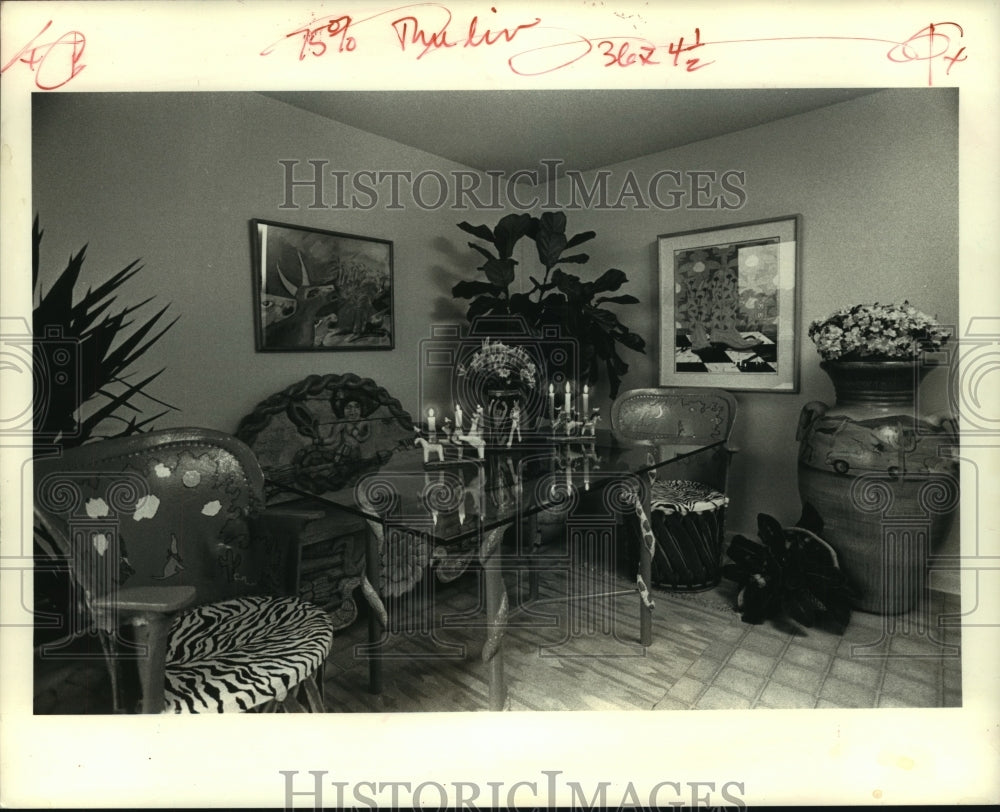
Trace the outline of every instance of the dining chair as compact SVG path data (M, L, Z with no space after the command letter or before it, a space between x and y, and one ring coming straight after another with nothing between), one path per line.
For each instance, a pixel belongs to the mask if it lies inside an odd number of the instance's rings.
M671 470L681 475L670 479L655 478L651 483L649 523L654 544L652 578L654 584L672 591L699 591L714 587L721 581L726 509L729 503L727 484L730 459L735 450L728 445L737 412L736 398L730 393L719 389L695 387L684 388L658 387L629 390L619 395L611 409L611 427L616 436L624 441L701 447L719 441L724 443L711 452L678 461Z
M288 593L287 563L295 555L281 510L264 511L262 472L249 447L229 434L200 428L180 428L111 439L65 450L59 455L34 460L35 517L65 561L83 597L85 611L100 638L111 681L114 712L175 713L323 710L322 675L334 633L326 612Z

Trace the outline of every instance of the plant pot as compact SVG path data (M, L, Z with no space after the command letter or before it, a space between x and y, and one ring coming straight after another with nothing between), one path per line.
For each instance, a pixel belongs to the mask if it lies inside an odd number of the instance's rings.
M915 403L916 388L928 369L908 361L827 361L820 365L833 381L837 402L831 407L816 401L803 406L797 436L799 441L798 482L801 499L815 508L823 521L823 537L838 551L841 565L856 593L855 609L892 615L909 611L917 605L927 587L927 559L946 535L953 519L959 496L957 461L941 451L959 442L952 418L920 414Z

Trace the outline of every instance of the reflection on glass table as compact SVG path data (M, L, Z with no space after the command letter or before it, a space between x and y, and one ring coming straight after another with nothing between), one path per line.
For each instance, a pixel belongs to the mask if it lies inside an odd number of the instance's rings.
M370 689L377 694L382 688L382 649L391 621L385 605L419 591L429 595L431 577L446 580L462 573L473 560L483 572L485 599L485 639L482 656L490 685L489 709L502 711L506 702L501 649L510 607L503 572L530 559L537 515L544 511L570 510L577 500L590 494L611 512L620 516L634 515L648 531L650 483L673 465L695 462L722 449L723 441L701 445L618 441L610 432L598 431L594 437L539 438L509 447L487 448L481 458L473 448L462 455L427 453L427 443L419 442L412 450L398 451L378 470L362 476L355 486L325 493L315 501L364 518L370 527L363 590L369 605L369 644L362 653L370 658ZM640 541L636 582L640 616L640 646L652 645L651 546ZM517 554L505 562L502 541L507 530L513 531ZM435 576L427 575L433 561Z

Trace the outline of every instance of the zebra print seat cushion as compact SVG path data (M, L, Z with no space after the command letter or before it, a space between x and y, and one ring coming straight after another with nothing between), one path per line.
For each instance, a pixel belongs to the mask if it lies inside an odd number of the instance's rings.
M333 633L332 623L325 612L297 598L249 596L204 605L183 613L174 619L170 629L165 676L165 712L184 713L214 713L247 711L272 699L283 701L291 690L310 677L320 668L331 648Z
M726 495L701 483L688 480L657 480L651 485L651 510L669 514L677 514L700 513L714 510L728 505L729 500Z

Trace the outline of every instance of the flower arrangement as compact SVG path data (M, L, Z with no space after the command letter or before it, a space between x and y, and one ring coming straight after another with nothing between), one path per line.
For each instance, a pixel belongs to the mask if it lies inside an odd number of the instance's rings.
M951 334L936 319L923 313L905 301L901 304L865 304L839 310L825 319L811 322L808 333L824 361L839 360L906 360L914 358L920 350L936 350L943 346Z

